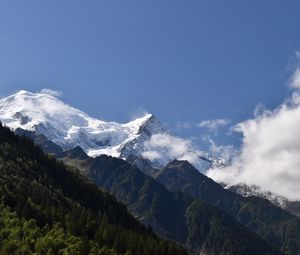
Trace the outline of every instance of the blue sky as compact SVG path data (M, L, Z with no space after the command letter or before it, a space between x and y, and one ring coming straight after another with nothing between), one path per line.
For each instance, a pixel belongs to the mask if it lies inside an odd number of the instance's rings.
M196 125L204 120L221 118L231 120L227 127L251 117L257 104L262 103L268 108L276 108L290 93L287 84L296 62L295 52L300 48L300 32L299 1L265 0L242 1L238 0L218 1L178 1L174 0L128 1L69 1L12 0L0 2L0 96L6 96L20 89L35 91L45 88L63 91L63 100L95 117L104 119L124 122L144 111L151 112L182 136L202 138L206 130ZM235 142L236 137L228 136L224 128L215 139L221 143Z

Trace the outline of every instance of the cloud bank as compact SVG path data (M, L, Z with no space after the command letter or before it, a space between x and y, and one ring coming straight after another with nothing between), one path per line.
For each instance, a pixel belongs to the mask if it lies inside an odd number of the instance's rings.
M203 152L195 148L191 141L177 137L167 134L156 134L151 136L150 140L146 141L144 145L145 149L142 155L144 157L154 161L157 160L164 160L165 165L171 161L175 159L182 160L187 160L200 170L207 169L208 165L208 162L204 162L201 157L205 156Z
M274 110L270 111L261 109L255 113L255 117L240 123L236 125L234 129L242 134L243 138L243 142L241 150L238 157L236 157L231 166L224 169L212 169L207 172L207 175L217 181L232 184L245 183L258 185L265 189L293 200L300 200L300 68L297 68L291 78L289 86L294 90L292 96Z

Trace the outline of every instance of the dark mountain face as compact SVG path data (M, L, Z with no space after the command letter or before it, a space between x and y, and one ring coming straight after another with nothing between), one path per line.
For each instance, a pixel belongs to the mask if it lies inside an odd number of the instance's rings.
M44 135L40 134L37 133L33 131L29 131L21 129L22 128L17 128L14 133L20 136L25 136L31 138L34 142L36 144L40 146L42 146L41 147L45 153L54 154L63 152L62 148L53 142L47 139Z
M127 212L127 208L106 192L102 191L84 177L68 168L61 162L57 162L52 156L44 154L39 147L33 144L31 140L25 137L19 137L0 125L0 251L0 255L21 254L81 254L103 255L135 254L148 255L173 254L182 255L187 254L186 250L171 242L161 239L150 230L146 228ZM77 147L70 155L82 157L83 155Z
M99 157L83 160L77 159L77 160L66 157L61 159L70 164L77 167L90 178L100 187L107 189L115 195L117 199L125 203L133 214L142 222L150 226L158 233L188 246L190 248L202 252L202 254L278 254L256 235L243 226L238 223L221 211L209 205L201 200L194 199L181 193L174 193L167 190L164 186L142 172L134 166L123 160L103 155Z
M170 191L177 192L179 191L194 198L200 198L230 215L239 222L258 234L264 239L278 248L287 254L300 254L300 219L290 214L286 211L274 205L267 200L256 197L252 197L246 198L225 189L223 187L199 172L190 164L186 161L179 161L175 160L169 164L156 176L156 180L165 185Z
M286 210L295 215L299 217L300 217L300 201L286 201L285 208Z
M85 160L89 158L89 157L85 152L80 146L76 146L74 149L66 151L56 153L55 156L55 157L60 158L69 158L70 160L74 159L75 160Z
M160 170L159 168L155 168L150 160L145 158L141 156L135 156L137 155L130 154L126 159L126 161L135 166L146 175L150 175L151 177L155 178L156 175L159 174Z
M227 191L220 185L213 181L213 180L202 174L196 169L187 161L181 161L175 160L170 163L156 175L156 180L166 186L169 190L174 191L179 191L184 193L192 197L197 198L201 198L208 203L212 205L216 206L227 213L233 209L232 204L234 200L237 196L231 192ZM235 210L239 210L236 207Z

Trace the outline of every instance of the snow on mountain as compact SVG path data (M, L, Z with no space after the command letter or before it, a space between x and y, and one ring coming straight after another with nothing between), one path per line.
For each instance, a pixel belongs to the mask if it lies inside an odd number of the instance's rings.
M258 197L263 198L284 209L285 209L286 206L285 206L288 201L288 199L282 196L275 194L260 187L256 185L248 185L244 183L240 183L242 184L234 185L226 185L224 188L232 191L245 197L255 196Z
M239 183L241 184L233 185L223 185L225 189L231 190L232 191L245 197L255 196L258 197L263 198L269 201L277 206L290 212L290 213L300 217L300 201L294 200L296 201L292 201L285 197L271 192L260 187L256 185L248 185L244 183Z
M66 150L79 146L90 156L94 157L103 154L124 158L125 159L131 155L142 156L146 149L145 146L146 142L150 140L153 135L165 135L183 143L187 146L190 144L183 139L176 137L163 126L151 113L127 123L106 122L89 116L85 113L66 104L56 97L50 94L42 93L33 93L22 90L15 94L0 100L0 121L13 130L20 128L24 130L31 131L44 135L46 138ZM160 160L155 160L156 166L172 160L180 154L169 154ZM197 150L195 155L198 161L204 163L203 159L207 154L201 151ZM187 156L182 152L183 157Z

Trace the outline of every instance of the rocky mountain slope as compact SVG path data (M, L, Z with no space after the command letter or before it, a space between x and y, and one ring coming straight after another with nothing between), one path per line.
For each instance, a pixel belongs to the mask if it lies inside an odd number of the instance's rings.
M88 157L80 147L75 148L75 149L58 154L57 157L65 162L65 163L79 168L81 172L90 178L99 186L113 193L118 199L126 204L132 213L143 223L151 226L155 231L161 235L172 239L185 245L191 249L196 250L202 254L262 254L275 252L267 243L223 212L211 206L199 199L195 199L183 194L171 192L158 182L143 173L136 167L123 160L103 155L95 158Z
M286 254L300 254L300 218L296 217L265 199L253 196L245 197L239 195L229 190L224 189L221 185L215 182L195 169L189 162L175 160L158 172L155 176L156 180L166 186L170 191L177 192L181 192L194 198L198 198L202 199L209 204L216 207L231 216L236 220L256 233Z

